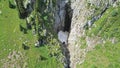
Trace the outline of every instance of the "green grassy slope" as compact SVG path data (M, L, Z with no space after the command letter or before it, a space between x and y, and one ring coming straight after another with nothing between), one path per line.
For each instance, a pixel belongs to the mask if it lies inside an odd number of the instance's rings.
M5 1L1 1L0 4L0 9L2 12L2 14L0 14L0 53L1 51L0 55L1 54L0 58L5 58L3 57L8 56L6 55L10 52L9 49L17 49L21 46L18 45L20 44L19 37L23 35L22 34L19 30L19 23L26 22L24 21L19 19L17 14L18 14L16 10L15 9L13 10L14 9L9 9L8 4L9 3ZM3 50L6 49L5 51Z
M27 63L27 67L30 68L62 68L62 64L54 57L50 57L49 54L49 48L48 46L44 46L39 48L35 48L34 43L36 42L37 38L37 37L32 35L32 31L30 30L29 29L27 34L24 34L24 33L20 31L19 26L21 23L26 29L25 25L26 27L25 22L25 20L23 20L19 19L19 18L18 14L17 9L10 9L8 3L8 1L6 0L0 0L0 11L2 11L2 14L0 14L0 68L4 65L3 61L2 61L3 59L7 60L8 54L11 52L15 51L19 51L25 54L24 57L25 55L24 59L20 60L23 61L25 59L26 59L24 63L26 62ZM22 43L27 40L27 46L31 47L29 48L31 49L25 50L22 48ZM17 64L19 65L23 68L23 64L20 62ZM8 62L11 61L10 59ZM44 58L43 60L41 59ZM13 64L15 63L10 63Z
M110 7L103 15L99 20L95 22L95 25L97 26L92 26L91 30L87 30L86 32L88 36L92 37L94 34L94 36L98 36L104 39L105 41L106 39L105 43L101 44L98 44L94 49L94 50L88 52L86 56L86 58L84 63L80 65L77 65L78 68L120 68L120 7L114 8L116 7ZM116 40L116 42L112 43L110 40L111 38L115 38Z

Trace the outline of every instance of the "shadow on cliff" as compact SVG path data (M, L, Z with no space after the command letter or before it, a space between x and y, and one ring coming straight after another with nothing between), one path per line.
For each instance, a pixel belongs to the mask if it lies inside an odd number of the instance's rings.
M63 31L66 31L70 33L71 27L71 23L72 19L73 11L71 8L71 2L67 2L69 3L66 3L65 8L65 18L64 27ZM68 52L70 52L68 48L66 47L69 45L65 45L64 43L62 44L61 45L62 52L65 57L64 62L65 62L64 67L65 68L70 68L70 62L71 64L70 59L70 53Z

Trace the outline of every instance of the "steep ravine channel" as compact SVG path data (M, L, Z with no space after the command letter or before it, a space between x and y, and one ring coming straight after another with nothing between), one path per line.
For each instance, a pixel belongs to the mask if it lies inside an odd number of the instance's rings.
M64 56L64 68L70 68L70 56L68 48L68 39L71 25L72 13L71 5L70 4L72 3L65 1L58 1L57 4L58 2L57 7L59 8L56 8L60 11L56 11L56 16L58 17L55 17L55 29L57 30L55 30L58 34L58 39L60 40L62 52Z
M70 68L70 56L69 51L67 47L67 45L63 44L61 44L61 46L62 52L65 57L64 58L64 68Z
M55 23L54 28L55 30L58 34L58 39L60 40L61 44L62 54L63 52L64 58L64 68L70 68L70 56L69 52L70 52L68 48L68 39L70 31L72 17L73 11L71 8L71 3L69 1L65 0L64 1L58 0L57 3L56 7L57 5L57 10L59 11L56 11L55 19Z

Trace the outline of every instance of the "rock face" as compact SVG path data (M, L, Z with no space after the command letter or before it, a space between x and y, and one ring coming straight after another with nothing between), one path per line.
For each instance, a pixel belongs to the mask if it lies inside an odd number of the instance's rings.
M84 27L87 21L89 22L90 26L91 26L90 20L91 21L92 21L94 22L95 20L98 20L109 6L116 2L118 0L70 0L71 2L71 8L73 11L73 16L72 16L70 32L68 39L68 47L67 47L69 51L70 55L70 67L72 68L76 68L76 64L82 64L80 63L84 62L85 57L87 50L88 49L82 49L80 48L81 44L78 40L82 37L85 37L86 39L85 31ZM58 6L61 7L58 12L59 12L59 16L60 15L58 19L55 19L59 22L57 23L61 23L61 25L63 24L65 11L61 9L64 8L65 1L64 2L64 4L63 4L59 2L60 5ZM99 13L98 14L94 14L97 13L97 12L99 11ZM59 1L63 1L64 0L59 0ZM93 20L93 19L94 17L95 19L94 21ZM87 18L92 17L89 19ZM91 7L95 6L94 7L94 8ZM64 6L61 6L62 5ZM63 14L60 14L61 13Z
M56 10L55 15L55 23L54 28L56 32L60 30L63 30L65 18L65 7L66 1L64 0L57 0Z
M85 52L84 48L83 50L79 48L80 43L78 43L78 39L83 36L85 35L85 30L83 28L84 25L87 19L86 20L86 16L88 12L88 10L86 8L85 3L86 5L85 0L78 0L74 1L75 0L71 1L71 6L73 10L73 15L71 25L71 29L68 40L68 48L70 52L70 62L71 60L70 67L72 68L76 68L76 64L79 63L83 62L85 60L83 58L85 54L84 50Z
M56 32L61 31L59 30L68 31L70 30L71 21L72 15L72 10L70 4L71 6L70 1L66 0L57 0L57 3L55 13L55 21L54 28Z

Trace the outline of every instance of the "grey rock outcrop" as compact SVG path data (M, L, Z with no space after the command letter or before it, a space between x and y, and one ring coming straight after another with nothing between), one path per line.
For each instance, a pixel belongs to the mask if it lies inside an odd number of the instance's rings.
M76 64L80 64L84 62L85 56L87 51L86 49L82 49L80 48L81 44L78 40L82 37L86 37L84 26L85 25L87 21L89 22L88 25L91 26L91 24L93 24L93 22L99 19L105 11L110 5L114 5L112 4L118 0L71 0L71 7L73 10L73 14L71 24L71 28L68 40L68 48L70 52L70 62L71 60L70 67L72 68L76 68ZM98 11L99 11L101 12L95 15L95 13ZM88 21L88 17L92 17L93 18L89 20ZM87 6L89 3L89 9ZM94 6L94 8L91 8L91 6ZM100 10L96 10L97 9L98 9ZM92 23L90 23L91 22L92 20Z
M55 14L55 21L54 28L57 33L59 30L63 30L64 26L65 18L66 11L65 13L65 6L67 2L68 4L68 0L57 0L57 2Z

